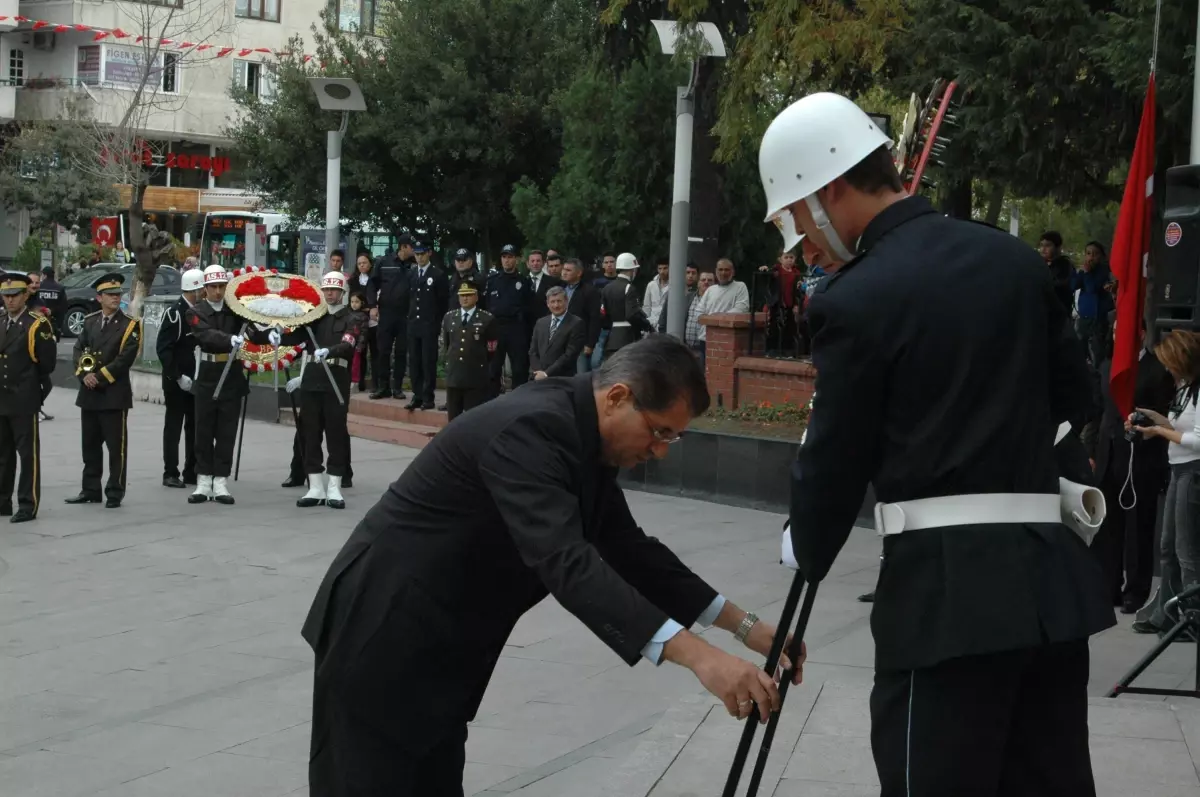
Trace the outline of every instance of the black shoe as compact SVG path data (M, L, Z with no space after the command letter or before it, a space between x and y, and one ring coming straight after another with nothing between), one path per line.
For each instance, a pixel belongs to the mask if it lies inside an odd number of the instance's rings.
M103 499L97 495L89 495L85 493L81 493L73 498L64 499L66 504L78 504L101 503Z
M1121 613L1126 615L1131 614L1135 614L1146 602L1147 598L1124 598L1121 605Z
M294 475L290 475L281 485L282 487L287 488L305 486L306 480L304 476L298 477Z
M209 501L209 497L202 494L194 493L188 496L188 504L194 504L205 503Z
M162 484L166 487L183 489L187 486L184 481L177 477L164 477Z
M105 501L105 508L119 508L122 503L122 499L118 498L110 498Z
M859 602L868 603L873 603L875 598L875 592L873 591L859 596L857 599Z
M413 400L413 401L406 405L405 409L409 411L415 411L423 409L424 407L423 403L417 400Z
M381 389L369 394L369 399L374 400L383 399L392 397L392 391L385 389Z
M1163 630L1149 621L1137 621L1132 624L1131 628L1135 633L1142 634L1158 634Z
M25 509L20 509L14 515L13 513L10 522L13 523L20 523L34 520L37 516L32 512Z
M11 516L13 513L13 505L10 503L6 503L0 506L0 516Z
M407 394L402 390L398 390L392 395L398 400L403 400L407 398Z
M221 495L219 496L214 496L213 500L221 504L226 505L232 505L236 502L232 495Z
M365 384L366 383L359 383L357 388L358 392L366 392L367 388Z
M448 405L441 405L437 407L437 411L442 412L447 412L448 410Z

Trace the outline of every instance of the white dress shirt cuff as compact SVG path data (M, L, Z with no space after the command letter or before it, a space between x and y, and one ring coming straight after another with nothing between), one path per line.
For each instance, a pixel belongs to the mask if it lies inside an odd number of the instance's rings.
M656 665L660 664L664 647L676 634L683 630L683 626L672 619L668 619L660 628L642 650L643 657ZM697 619L696 623L706 628L711 627L719 615L727 600L722 595L718 595Z

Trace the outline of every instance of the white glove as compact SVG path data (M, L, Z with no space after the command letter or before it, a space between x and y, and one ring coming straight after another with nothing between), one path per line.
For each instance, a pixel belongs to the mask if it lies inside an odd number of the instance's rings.
M296 389L300 387L301 381L301 377L297 376L290 379L286 384L285 389L288 394L293 393Z
M231 336L231 350L235 350L241 347L245 341L244 337L240 335Z
M784 530L782 537L781 556L781 562L784 566L794 570L798 570L799 566L795 558L791 536L790 523Z
M274 346L279 346L281 341L281 337L277 329L272 329L268 336L269 342Z
M189 377L185 375L182 375L178 378L177 383L182 390L186 391L190 391L194 381Z
M324 361L328 357L329 353L329 348L320 348L315 351L313 355L315 361L319 363Z

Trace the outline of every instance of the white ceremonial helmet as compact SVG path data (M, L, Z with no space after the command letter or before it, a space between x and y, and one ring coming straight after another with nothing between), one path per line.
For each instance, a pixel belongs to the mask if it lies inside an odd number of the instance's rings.
M229 275L221 265L213 264L205 268L203 274L203 281L205 285L227 283L229 282Z
M802 234L797 233L794 220L790 211L785 208L772 221L779 231L783 239L783 252L789 252L796 248L806 236Z
M200 290L204 284L204 272L197 268L192 268L183 272L181 276L181 291L188 292Z
M345 290L345 276L342 272L336 271L330 271L323 276L322 283L322 289L334 289Z
M616 270L621 271L635 271L639 270L640 266L636 256L631 253L626 252L619 255L616 260Z
M792 104L774 119L763 136L759 153L760 176L767 201L766 222L772 222L797 201L804 201L835 255L844 262L853 258L833 228L823 207L815 196L816 192L844 174L881 146L891 148L893 143L870 117L849 99L833 93L823 92L809 95ZM787 220L794 231L795 225L790 213Z

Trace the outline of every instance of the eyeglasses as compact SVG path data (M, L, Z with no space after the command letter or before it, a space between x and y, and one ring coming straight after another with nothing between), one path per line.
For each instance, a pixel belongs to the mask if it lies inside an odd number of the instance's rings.
M637 407L637 400L634 395L634 405L641 416L651 434L658 443L672 444L677 442L682 438L682 433L675 433L658 428L654 426L645 411Z

